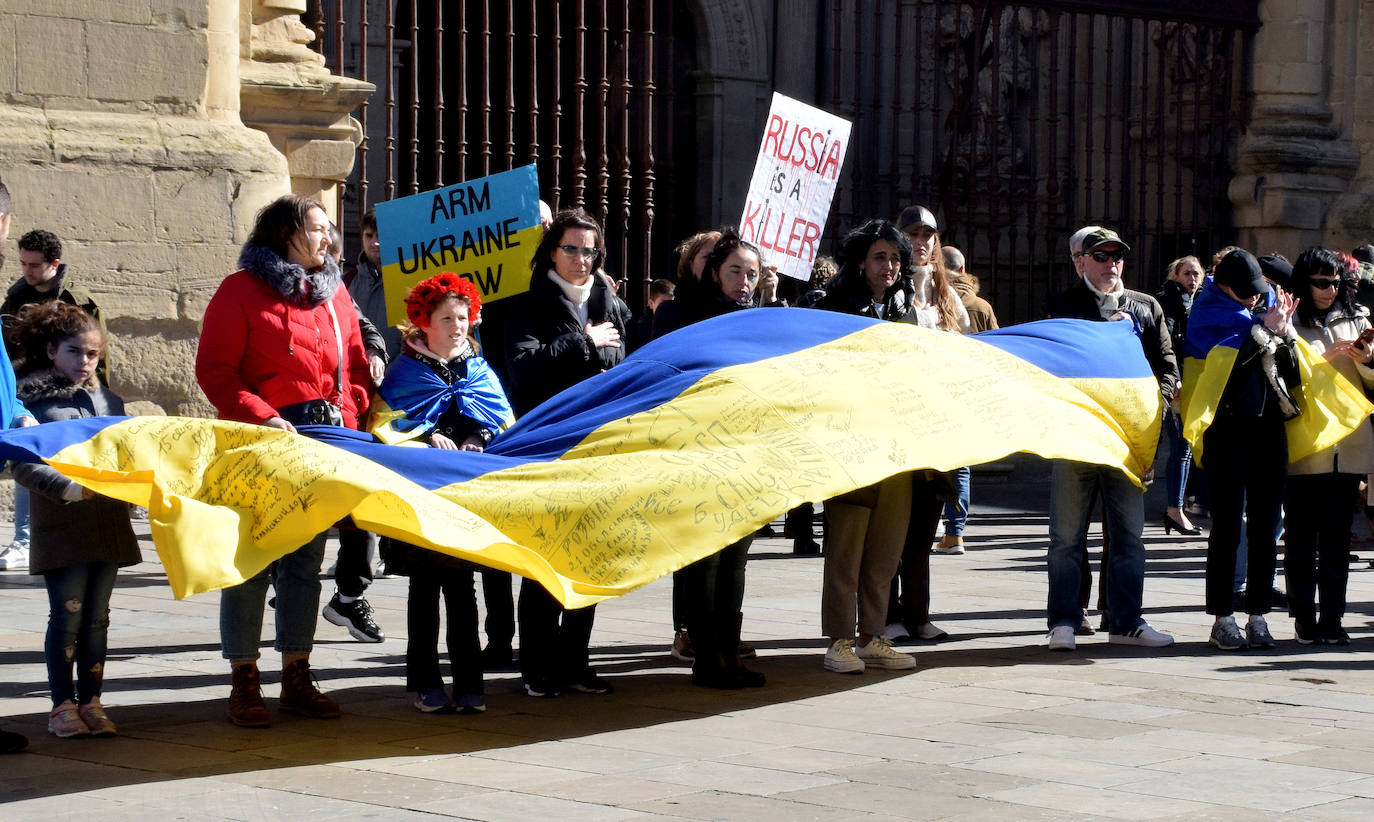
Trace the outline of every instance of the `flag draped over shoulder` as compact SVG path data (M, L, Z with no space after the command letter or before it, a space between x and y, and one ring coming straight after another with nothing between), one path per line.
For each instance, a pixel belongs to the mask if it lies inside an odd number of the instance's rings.
M1209 277L1191 308L1183 354L1183 386L1180 398L1184 437L1190 442L1196 459L1201 460L1204 434L1214 419L1237 356L1257 319L1250 311L1220 290ZM1301 414L1285 423L1290 463L1332 446L1367 421L1374 407L1366 398L1362 389L1353 385L1300 337L1294 344L1302 384L1295 394Z
M978 464L1021 451L1118 467L1137 481L1152 461L1159 428L1159 388L1128 324L1051 319L971 337L822 311L759 309L710 319L656 340L621 365L556 396L523 418L482 453L388 446L345 428L302 428L305 437L265 427L212 420L166 417L86 419L0 433L0 458L46 462L94 491L149 507L153 537L177 597L236 584L348 514L363 528L535 579L571 608L626 593L739 539L802 501L826 499L902 471Z
M514 415L497 377L483 358L474 355L466 361L467 375L451 384L447 383L429 367L413 357L397 357L389 369L372 407L373 422L372 431L384 443L397 444L415 439L431 430L446 410L456 402L459 412L490 430L499 432L508 428L514 423Z

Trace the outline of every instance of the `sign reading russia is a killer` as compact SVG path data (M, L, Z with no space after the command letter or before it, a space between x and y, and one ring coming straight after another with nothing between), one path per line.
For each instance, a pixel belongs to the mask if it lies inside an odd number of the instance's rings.
M740 224L740 235L761 248L764 265L776 266L779 273L801 280L808 280L848 145L851 122L775 92Z

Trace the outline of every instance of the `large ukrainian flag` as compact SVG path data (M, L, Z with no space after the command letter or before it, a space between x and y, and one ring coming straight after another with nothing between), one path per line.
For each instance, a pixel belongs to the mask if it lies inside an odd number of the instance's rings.
M1179 398L1185 439L1190 443L1195 460L1202 465L1203 437L1215 416L1238 354L1256 320L1251 312L1217 288L1209 276L1195 301L1189 314L1187 338L1183 353L1183 387ZM1352 384L1300 337L1295 346L1301 382L1295 394L1301 414L1285 423L1290 463L1336 444L1360 426L1366 424L1374 406L1366 398L1362 389Z
M626 593L743 537L803 500L823 500L902 471L978 464L1021 451L1118 467L1137 480L1152 462L1161 409L1158 388L1129 324L1053 319L970 337L822 311L759 308L698 323L643 347L618 367L550 399L498 438L486 454L386 446L355 432L324 427L300 436L254 425L170 417L104 418L58 423L0 434L0 458L46 461L88 488L148 507L154 539L177 597L236 584L348 514L361 527L535 579L572 608Z

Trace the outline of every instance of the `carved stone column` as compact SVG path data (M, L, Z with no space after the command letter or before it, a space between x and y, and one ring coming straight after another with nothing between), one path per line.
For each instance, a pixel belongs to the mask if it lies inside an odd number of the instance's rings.
M274 146L287 158L293 192L322 200L332 217L337 219L339 186L352 169L361 132L357 121L348 114L376 90L373 84L331 74L325 67L323 57L307 47L315 36L298 18L305 10L305 0L252 0L252 19L248 29L248 45L239 66L241 118L246 125L266 132Z
M1331 105L1328 90L1333 42L1339 38L1328 15L1328 0L1266 0L1259 5L1263 25L1254 40L1254 107L1250 126L1238 149L1237 175L1229 188L1240 245L1260 253L1277 251L1292 258L1304 247L1324 242L1333 205L1346 190L1360 163L1359 153L1350 138L1347 125L1338 121Z

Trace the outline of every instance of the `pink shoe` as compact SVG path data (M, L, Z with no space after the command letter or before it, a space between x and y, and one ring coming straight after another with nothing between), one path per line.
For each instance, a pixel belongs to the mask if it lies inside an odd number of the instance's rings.
M108 737L117 735L117 730L115 725L106 714L98 697L92 699L89 703L79 706L78 715L88 728L91 734L96 737Z
M52 709L49 716L48 725L48 731L60 738L67 738L90 735L91 731L81 717L77 706L70 700L66 700Z

